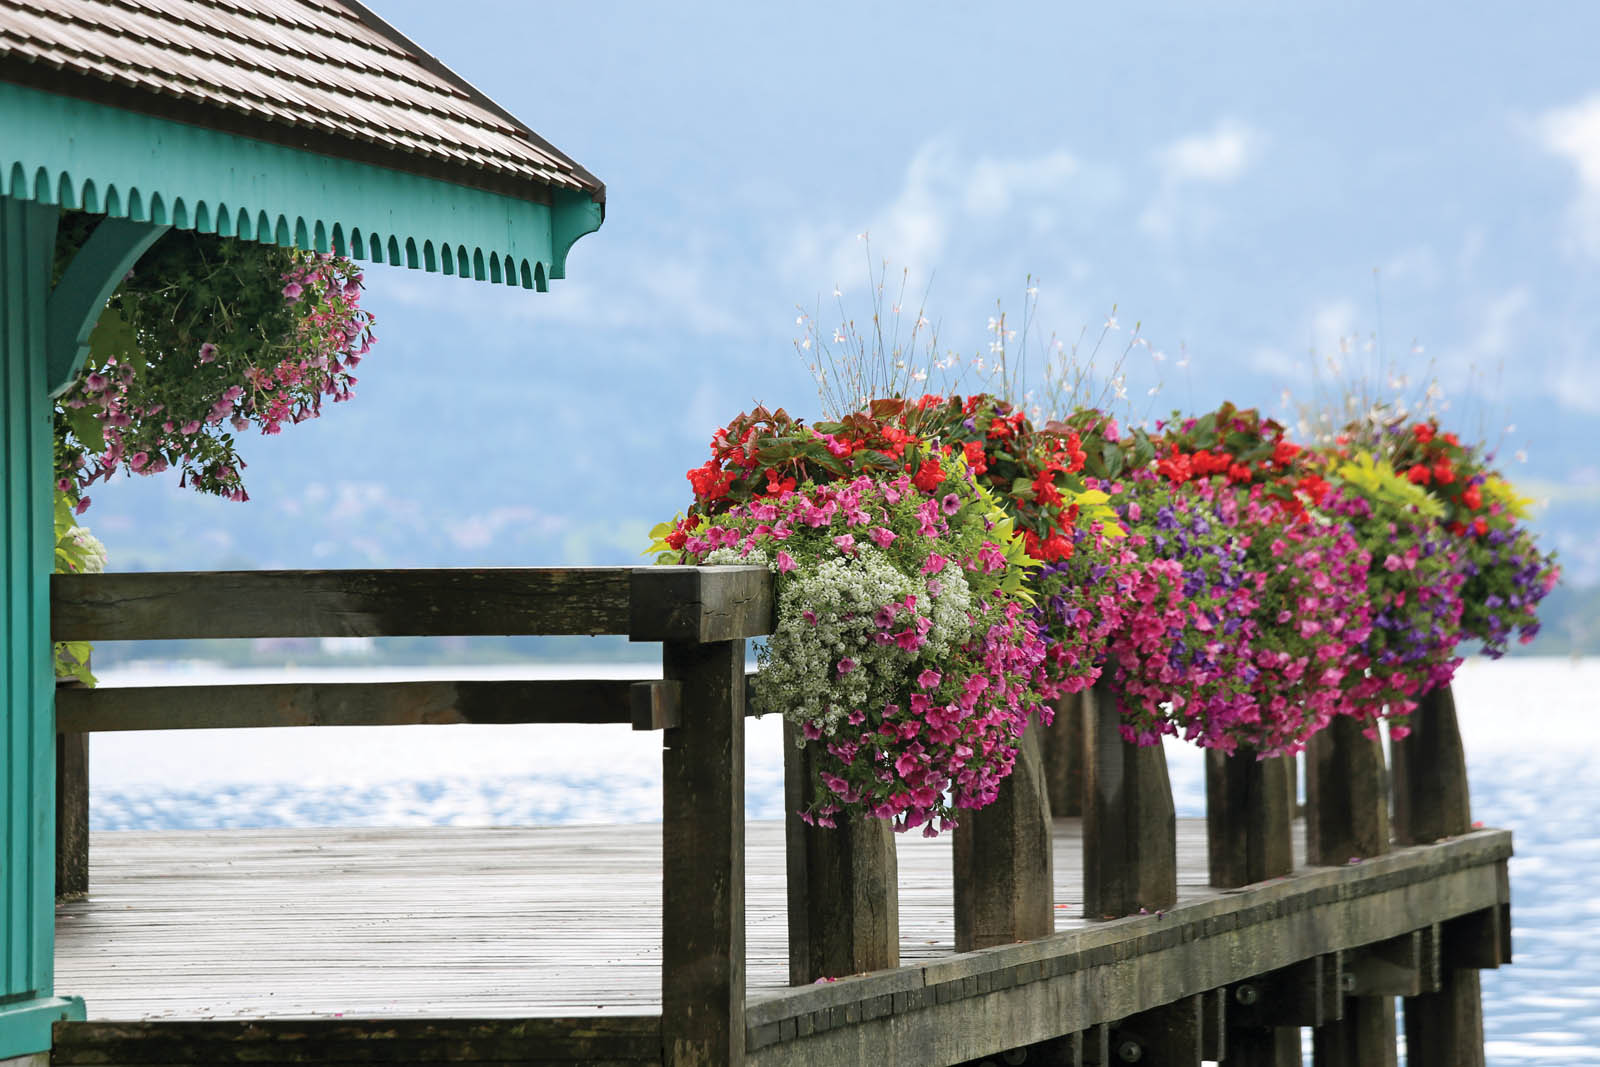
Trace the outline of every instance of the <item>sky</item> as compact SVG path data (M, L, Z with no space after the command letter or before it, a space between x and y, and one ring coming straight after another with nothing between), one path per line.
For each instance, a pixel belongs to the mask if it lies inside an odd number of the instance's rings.
M371 0L374 10L608 183L607 222L572 250L568 276L542 295L379 266L366 279L380 339L352 403L246 450L250 504L224 504L145 478L99 488L87 520L111 547L113 567L312 566L620 563L637 558L647 527L687 505L684 470L703 461L711 432L756 401L816 417L818 394L796 343L804 310L826 337L843 314L867 322L874 274L908 282L901 316L925 315L965 365L988 354L997 311L1015 328L1029 303L1035 370L1049 337L1106 336L1104 354L1126 352L1127 402L1142 416L1233 401L1283 415L1360 374L1382 392L1393 368L1417 387L1436 375L1456 424L1495 443L1508 473L1549 506L1538 521L1576 579L1600 581L1600 459L1600 78L1600 8L1582 4L1191 4L653 5Z

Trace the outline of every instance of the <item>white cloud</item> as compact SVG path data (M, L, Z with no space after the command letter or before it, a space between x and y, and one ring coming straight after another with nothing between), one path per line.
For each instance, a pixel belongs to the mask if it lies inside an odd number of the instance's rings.
M487 512L445 522L444 527L450 539L457 547L468 550L481 549L491 545L508 527L545 536L563 530L569 523L564 519L544 514L532 508L520 506L494 508Z
M1155 151L1161 179L1155 196L1138 218L1138 227L1151 236L1163 239L1174 237L1181 221L1187 230L1202 233L1212 228L1217 220L1215 211L1185 195L1185 187L1195 185L1225 185L1238 181L1260 158L1266 142L1265 134L1243 121L1224 117L1210 131L1183 136Z
M865 214L852 227L802 224L790 240L783 272L800 286L837 285L843 292L865 288L868 262L859 234L869 235L873 273L882 269L882 256L911 271L911 289L948 262L956 245L966 249L977 235L1025 232L1036 236L1056 230L1120 193L1120 181L1105 171L1089 168L1065 149L1057 148L1034 155L974 155L950 139L937 136L920 146L907 163L899 186L881 206ZM962 283L972 281L970 264L963 267Z
M1225 183L1237 180L1258 158L1265 139L1259 131L1239 120L1224 117L1209 133L1189 135L1174 141L1158 154L1168 178L1173 181Z
M1574 230L1572 237L1579 248L1593 255L1600 255L1600 93L1574 105L1545 112L1536 122L1536 132L1540 143L1547 151L1564 158L1576 168L1579 185L1578 194L1570 209Z
M965 201L968 213L978 217L994 218L1010 210L1017 199L1056 201L1064 185L1080 171L1076 158L1060 150L1031 159L1016 159L980 158L973 166L967 184Z

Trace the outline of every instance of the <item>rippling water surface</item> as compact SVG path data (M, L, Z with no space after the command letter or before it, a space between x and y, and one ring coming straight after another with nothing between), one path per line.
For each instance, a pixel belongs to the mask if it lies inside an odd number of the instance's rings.
M210 731L101 735L94 740L91 821L96 830L246 827L475 825L642 821L660 818L659 738L617 726ZM1512 861L1514 966L1483 973L1487 1050L1490 1064L1600 1065L1600 834L1600 719L1592 707L1600 687L1600 663L1557 660L1514 660L1468 665L1456 685L1477 821L1514 830L1516 855ZM781 745L776 721L752 722L748 740L747 803L752 818L777 818L782 812ZM1203 815L1203 771L1194 751L1173 745L1168 751L1180 814ZM607 666L542 669L519 665L498 670L471 669L471 677L643 675L650 669ZM170 670L109 672L104 684L164 684L224 680L212 669L192 666L181 680ZM317 672L323 678L379 680L387 671ZM239 672L228 678L245 681L286 680L285 673ZM440 669L433 675L462 677L467 671Z

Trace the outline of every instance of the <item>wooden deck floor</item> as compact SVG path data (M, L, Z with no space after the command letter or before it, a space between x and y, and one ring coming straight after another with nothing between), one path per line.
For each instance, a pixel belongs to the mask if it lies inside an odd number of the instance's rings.
M330 830L99 833L92 841L90 897L58 908L57 990L86 998L91 1020L404 1016L504 1016L642 1013L660 1010L660 827L654 825L520 829ZM787 950L782 826L752 822L747 831L748 988L752 1002L785 989ZM899 840L902 955L906 964L954 953L949 840L906 836ZM1059 819L1054 837L1058 931L1083 926L1078 822ZM1180 891L1184 902L1207 898L1203 821L1179 822Z

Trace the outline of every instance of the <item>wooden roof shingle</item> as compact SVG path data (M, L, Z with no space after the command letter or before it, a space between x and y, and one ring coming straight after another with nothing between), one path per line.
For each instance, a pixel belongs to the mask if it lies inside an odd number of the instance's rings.
M529 199L558 190L583 193L603 204L605 186L597 179L355 0L0 0L0 79L315 152L390 167Z

